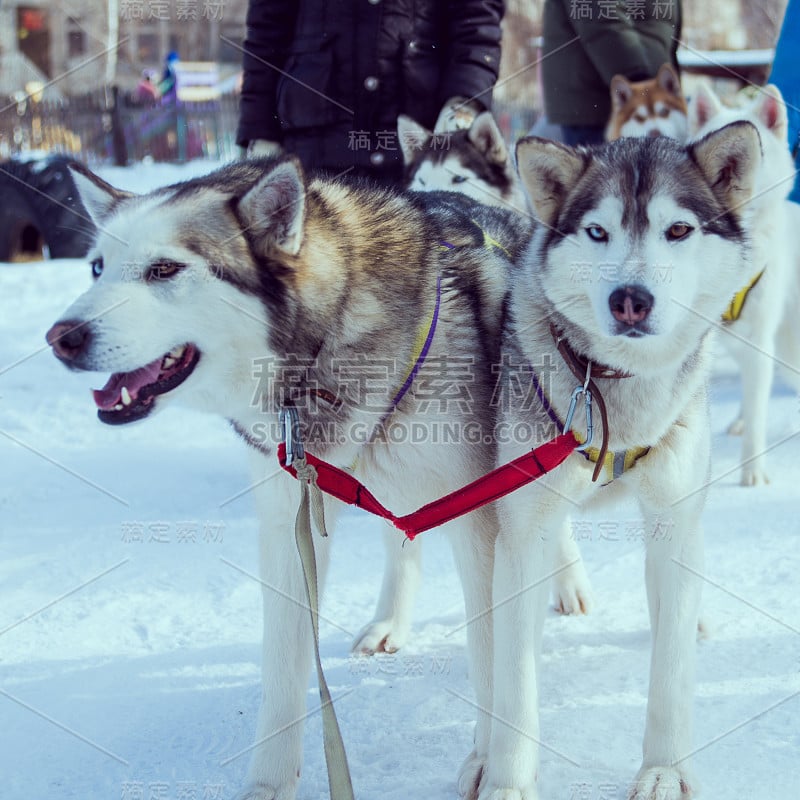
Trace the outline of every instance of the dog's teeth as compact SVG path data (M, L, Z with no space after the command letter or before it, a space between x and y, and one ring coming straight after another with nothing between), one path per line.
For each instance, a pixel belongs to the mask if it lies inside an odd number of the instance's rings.
M172 355L167 355L162 362L162 368L167 369L176 363L176 359L171 356Z
M114 410L116 411L120 411L123 410L124 406L122 404L118 404L114 406Z
M127 387L123 386L121 390L121 396L122 402L124 406L128 406L132 403L132 399Z
M174 348L170 351L169 355L176 359L180 359L182 357L185 350L185 344Z

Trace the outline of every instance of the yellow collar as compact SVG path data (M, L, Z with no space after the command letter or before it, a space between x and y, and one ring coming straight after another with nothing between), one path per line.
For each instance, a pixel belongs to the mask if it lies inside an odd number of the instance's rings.
M764 273L765 269L762 269L749 283L749 284L736 293L722 316L723 322L732 322L738 320L742 312L746 300L749 293L756 285Z

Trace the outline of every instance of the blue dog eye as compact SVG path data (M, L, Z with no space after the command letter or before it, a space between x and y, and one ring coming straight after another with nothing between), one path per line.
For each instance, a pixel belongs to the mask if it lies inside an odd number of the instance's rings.
M95 279L100 277L103 271L104 266L102 258L98 258L91 261L91 265L92 275Z
M608 234L605 229L598 225L590 225L585 229L587 234L593 241L600 242L604 242L608 240Z

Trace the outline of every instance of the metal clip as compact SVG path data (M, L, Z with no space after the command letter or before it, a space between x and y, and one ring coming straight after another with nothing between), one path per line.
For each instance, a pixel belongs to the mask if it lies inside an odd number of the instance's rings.
M588 388L588 378L586 384L577 386L574 390L571 396L569 409L566 418L563 433L570 431L579 396L584 395L586 424L587 432L585 442L575 449L579 451L585 451L591 444L593 437L592 398L591 392Z
M279 422L283 429L286 458L286 466L291 466L295 459L301 459L305 457L304 449L300 432L300 425L299 416L296 408L290 405L282 407L279 416Z

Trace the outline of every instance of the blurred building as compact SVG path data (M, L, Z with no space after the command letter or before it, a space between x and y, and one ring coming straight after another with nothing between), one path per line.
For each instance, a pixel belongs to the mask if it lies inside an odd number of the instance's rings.
M0 5L0 96L12 96L32 82L44 85L44 97L77 94L114 82L124 88L134 88L144 68L160 69L167 52L176 51L184 61L218 61L223 79L240 69L247 2L243 0L1 0Z

